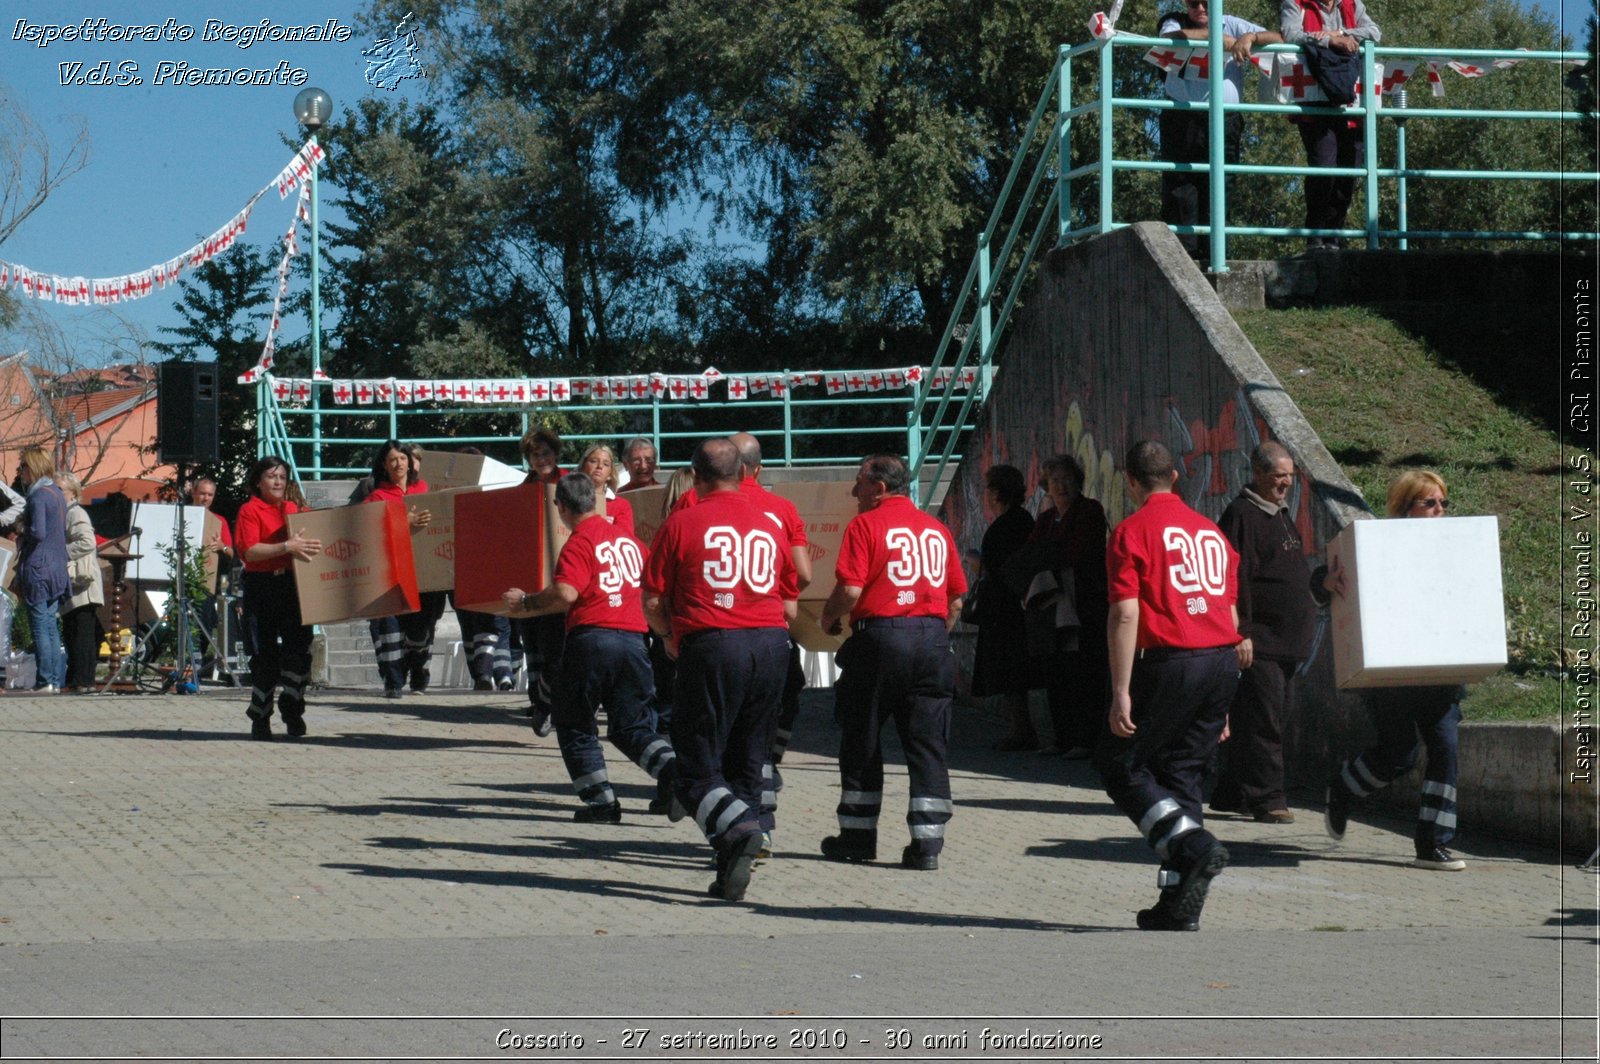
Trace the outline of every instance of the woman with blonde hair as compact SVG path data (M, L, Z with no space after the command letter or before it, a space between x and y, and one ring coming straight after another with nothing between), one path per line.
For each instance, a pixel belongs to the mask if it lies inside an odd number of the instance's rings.
M617 490L620 478L617 473L615 456L608 444L596 443L586 448L580 461L579 470L589 476L595 487L597 495L604 493L605 517L613 525L631 536L634 532L634 518L631 504L618 496Z
M66 654L65 692L93 692L98 654L97 610L105 603L96 539L89 517L81 504L82 484L73 474L62 474L58 479L69 505L67 524L67 553L69 561L69 597L62 607L61 618Z
M26 606L35 645L37 679L33 691L44 694L57 694L65 682L66 662L62 647L58 613L69 592L67 540L67 501L55 481L56 469L52 456L41 447L29 446L20 453L17 477L27 492L20 528L16 581L20 597Z
M1415 867L1443 871L1462 871L1466 864L1445 847L1455 836L1457 801L1458 736L1464 688L1460 684L1369 689L1365 700L1377 734L1377 741L1357 756L1341 764L1328 785L1325 808L1325 828L1332 839L1343 840L1352 803L1384 787L1411 769L1423 748L1427 754L1419 814L1414 836ZM1390 518L1436 518L1445 516L1448 505L1447 488L1442 476L1428 469L1404 472L1391 483L1385 507ZM1326 573L1321 591L1343 594L1343 574L1336 568Z

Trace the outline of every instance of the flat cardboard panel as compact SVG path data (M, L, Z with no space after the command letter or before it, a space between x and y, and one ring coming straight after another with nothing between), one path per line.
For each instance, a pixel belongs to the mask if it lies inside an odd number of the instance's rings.
M666 516L663 510L668 489L664 486L653 486L623 493L620 497L632 507L635 521L635 536L648 547Z
M163 546L176 545L180 509L184 524L184 536L189 552L203 550L206 510L199 506L144 502L135 502L132 514L133 528L139 530L132 535L131 552L142 556L129 562L127 579L167 584L172 581L172 568L163 552Z
M553 556L546 547L546 521L553 515L552 486L532 484L492 491L459 495L455 503L456 608L508 616L528 616L505 608L500 595L514 586L532 594L549 585Z
M775 483L770 490L794 503L806 527L813 572L813 581L801 594L801 603L826 601L835 586L834 574L845 527L859 512L852 494L854 481Z
M486 456L447 451L422 450L419 454L423 479L432 490L439 490L456 487L510 485L521 483L526 477L524 472Z
M429 525L411 532L412 550L419 592L451 590L455 587L455 555L456 499L462 494L480 492L481 488L474 486L407 495L406 507L428 512L432 516Z
M0 588L8 588L14 575L14 568L17 555L17 547L13 541L5 539L0 539Z
M396 500L299 513L288 517L289 531L322 541L323 551L309 562L295 562L292 569L304 624L324 624L359 618L376 618L414 612L419 608L417 583L405 506Z
M301 481L300 487L308 509L323 509L347 505L359 481L358 479L335 479L337 480Z
M1342 688L1447 684L1479 680L1496 672L1506 664L1505 624L1497 518L1485 517L1367 520L1348 525L1329 546L1330 565L1336 558L1345 575L1345 593L1332 603L1332 630L1337 684Z

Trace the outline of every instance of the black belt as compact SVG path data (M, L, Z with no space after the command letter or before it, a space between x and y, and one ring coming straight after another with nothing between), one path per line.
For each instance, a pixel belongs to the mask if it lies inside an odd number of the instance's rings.
M934 625L944 627L945 623L944 619L930 616L920 616L916 617L868 617L852 621L852 627L856 632L869 628L913 628Z
M254 570L245 570L245 577L280 577L290 575L292 570L288 567L266 571Z
M1235 646L1221 646L1204 648L1175 648L1159 647L1144 649L1137 652L1137 659L1157 662L1182 658L1196 657L1226 652L1235 652Z

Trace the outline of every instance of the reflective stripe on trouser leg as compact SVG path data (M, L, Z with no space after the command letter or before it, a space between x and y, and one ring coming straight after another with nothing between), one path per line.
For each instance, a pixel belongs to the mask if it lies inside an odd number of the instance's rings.
M480 632L473 635L469 655L469 672L474 679L488 679L492 677L498 646L497 638L493 632Z
M1139 821L1139 830L1147 839L1150 846L1164 859L1171 856L1173 844L1184 835L1199 829L1200 825L1196 821L1184 814L1178 802L1170 798L1160 800L1148 809Z
M907 821L911 836L919 851L926 854L937 854L942 848L946 825L953 815L953 801L947 798L921 797L912 796L909 803Z
M750 813L748 805L737 797L727 787L715 787L708 791L695 810L694 819L710 843L716 846L728 828Z
M284 716L303 715L305 708L305 691L309 676L310 662L308 657L301 655L295 655L285 662L281 678L282 687L279 699L280 711Z
M676 757L669 741L663 738L659 738L652 742L634 759L636 764L653 779L658 779Z
M493 678L497 681L511 679L512 674L510 649L496 637L496 641L493 651L492 662Z
M404 668L403 663L405 654L403 637L394 618L383 618L369 622L369 629L382 682L386 689L398 689L404 685Z
M1356 798L1363 798L1388 785L1390 781L1379 777L1369 766L1363 753L1345 763L1339 774L1339 779L1347 791Z
M1457 791L1454 786L1432 780L1424 780L1421 787L1421 806L1419 814L1419 821L1452 832L1457 823L1456 808Z
M841 829L854 830L876 831L882 804L882 791L843 791L837 809L837 818Z
M609 807L616 799L609 782L607 771L603 766L599 769L573 779L573 784L581 801L590 806Z
M761 801L764 808L775 808L777 799L774 787L774 769L773 764L770 760L762 766L762 778Z
M773 744L771 752L772 762L780 763L786 751L792 736L792 730L781 725L775 731Z
M265 719L270 718L272 711L272 687L264 688L260 686L253 686L247 711L247 715L253 719Z

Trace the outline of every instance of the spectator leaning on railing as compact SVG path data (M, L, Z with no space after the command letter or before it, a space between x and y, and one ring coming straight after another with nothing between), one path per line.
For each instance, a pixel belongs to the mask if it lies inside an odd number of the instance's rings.
M1363 41L1379 42L1382 33L1367 13L1362 0L1281 0L1281 37L1287 43L1300 45L1307 52L1308 66L1319 62L1311 53L1320 46L1337 56L1356 56ZM1359 167L1365 163L1361 121L1337 115L1301 115L1290 118L1297 124L1310 167ZM1355 185L1353 176L1306 176L1304 183L1306 198L1305 226L1309 229L1343 229ZM1342 247L1341 237L1310 236L1307 249Z
M1209 116L1204 110L1165 110L1160 113L1160 144L1162 161L1204 163L1209 161ZM1162 219L1170 225L1209 225L1209 175L1205 172L1167 172L1162 173ZM1223 15L1223 44L1230 56L1224 69L1224 102L1237 105L1241 99L1243 64L1257 45L1280 43L1283 38L1261 26L1227 13ZM1203 41L1209 35L1209 0L1185 0L1185 8L1160 16L1158 34L1167 37ZM1209 79L1183 76L1186 64L1167 70L1165 92L1174 101L1206 102L1209 98ZM1224 119L1224 161L1230 165L1240 162L1242 154L1243 115L1229 114ZM1179 234L1179 240L1193 258L1203 255L1200 235Z

